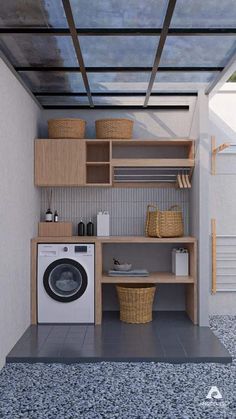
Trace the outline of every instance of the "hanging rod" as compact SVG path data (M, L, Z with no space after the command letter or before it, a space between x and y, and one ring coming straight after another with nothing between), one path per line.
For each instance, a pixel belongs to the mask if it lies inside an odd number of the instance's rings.
M125 179L119 180L120 179L115 179L115 182L120 183L131 183L129 182L136 183L146 183L148 180L148 183L156 183L157 181L158 180L153 180L149 179L151 180L143 179L145 180L139 179L131 179L123 180ZM174 180L161 180L157 182L161 183L176 183L176 181Z
M216 235L217 238L236 238L236 235Z
M133 177L170 177L176 179L176 176L171 174L162 174L164 175L160 174L114 174L115 177L128 177L126 176Z
M122 167L116 166L115 169L122 170L147 170L172 171L177 171L175 172L184 171L189 171L192 169L188 167L174 167L176 168L168 167L144 167L146 166L140 167L141 166L134 167L130 167L120 166Z
M231 290L230 288L226 289L218 289L217 287L217 292L236 292L236 288L234 289L232 288Z
M236 274L222 273L223 274L218 273L220 274L217 273L217 277L220 276L227 277L225 276L234 277L236 276Z

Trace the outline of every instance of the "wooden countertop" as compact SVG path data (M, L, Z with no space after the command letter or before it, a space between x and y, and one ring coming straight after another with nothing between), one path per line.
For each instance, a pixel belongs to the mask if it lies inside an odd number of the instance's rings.
M186 236L175 238L155 238L143 236L111 236L107 237L87 236L73 236L71 237L36 237L31 240L37 243L78 243L82 242L89 243L137 243L180 243L180 244L185 243L196 243L196 237Z

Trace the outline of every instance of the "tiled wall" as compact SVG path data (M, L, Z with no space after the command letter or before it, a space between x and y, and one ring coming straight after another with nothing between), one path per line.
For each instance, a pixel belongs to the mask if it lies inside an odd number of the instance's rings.
M144 235L145 217L147 204L158 204L160 209L166 209L175 204L179 204L183 211L185 230L186 236L189 232L189 190L177 190L173 188L105 188L85 187L83 188L53 188L52 209L58 211L60 220L73 222L74 234L77 234L77 225L81 218L86 224L91 217L96 224L96 215L98 211L105 210L109 212L111 223L111 235ZM41 198L41 220L44 220L44 215L48 206L47 199L47 190L42 187Z

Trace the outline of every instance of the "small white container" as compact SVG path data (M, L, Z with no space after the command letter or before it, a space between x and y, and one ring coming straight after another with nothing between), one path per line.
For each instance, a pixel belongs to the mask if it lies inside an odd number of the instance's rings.
M189 254L187 250L188 249L173 249L172 252L172 273L176 275L177 276L188 276L189 274Z
M110 234L110 217L108 212L106 211L102 212L99 212L97 215L97 236L109 236Z

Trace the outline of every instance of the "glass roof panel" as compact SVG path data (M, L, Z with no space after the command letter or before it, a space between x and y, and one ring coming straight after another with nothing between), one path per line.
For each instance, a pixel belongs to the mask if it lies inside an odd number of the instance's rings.
M223 28L221 27L230 28L235 27L236 17L236 0L225 0L221 1L217 0L178 0L176 4L170 27L183 28L185 27L190 28L192 27L197 28Z
M61 0L8 0L6 1L1 1L1 6L0 27L49 27L66 28L68 27Z
M161 66L202 66L225 66L235 51L236 45L236 37L232 36L225 36L221 37L217 36L169 36L166 40L160 63Z
M37 98L42 105L45 106L55 106L59 105L59 106L82 105L89 105L89 102L87 96L73 97L75 96L55 96L57 97L51 96L38 96Z
M107 36L109 37L101 36L81 36L80 39L82 53L84 58L85 66L91 67L98 66L116 66L120 67L125 66L152 66L155 57L157 46L159 41L159 37L153 36Z
M82 78L81 73L57 72L42 72L38 71L34 72L30 72L20 71L19 73L22 78L29 88L34 92L85 92L85 90Z
M127 72L110 72L108 73L87 73L91 91L94 92L118 91L144 91L147 89L147 85L150 77L150 73L140 72L135 73Z
M76 25L79 28L103 28L101 27L110 28L130 28L149 27L158 28L162 27L168 1L166 0L148 0L144 2L144 0L83 0L70 0Z
M130 96L130 97L122 97L113 96L115 97L110 96L112 97L93 97L94 106L95 105L131 105L129 106L136 105L143 105L144 103L145 96L141 97L134 97Z
M42 35L13 34L9 35L0 35L0 48L11 63L15 66L69 66L78 66L78 62L74 50L71 38L67 36L50 36Z
M215 79L219 73L219 72L186 72L167 72L169 71L165 72L160 71L162 72L158 72L155 80L154 87L153 91L155 91L155 84L162 83L208 83Z

